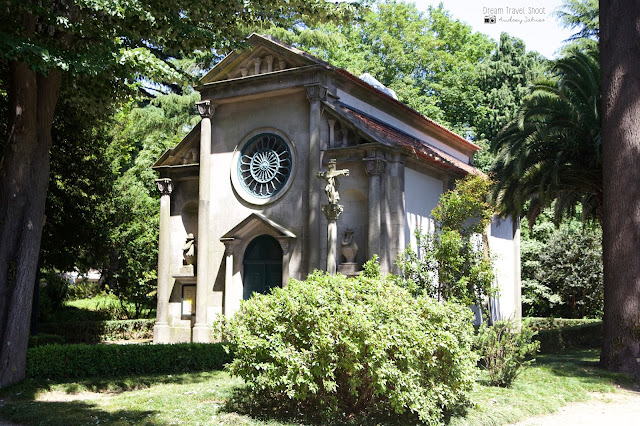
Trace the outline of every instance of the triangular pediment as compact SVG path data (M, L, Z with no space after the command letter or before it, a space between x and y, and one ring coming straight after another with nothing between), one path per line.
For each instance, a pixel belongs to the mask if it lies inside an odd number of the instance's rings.
M182 140L176 147L167 150L162 155L154 164L151 168L156 169L163 167L167 167L191 165L195 165L199 163L199 149L200 123L198 123Z
M286 71L286 70L324 62L298 49L283 44L267 36L253 34L247 39L248 47L242 50L236 50L228 55L200 80L204 84L226 80L251 77L257 75Z
M268 218L260 213L252 213L246 218L222 236L221 241L226 241L236 239L242 239L260 233L265 233L270 234L276 238L296 238L295 234L281 225Z

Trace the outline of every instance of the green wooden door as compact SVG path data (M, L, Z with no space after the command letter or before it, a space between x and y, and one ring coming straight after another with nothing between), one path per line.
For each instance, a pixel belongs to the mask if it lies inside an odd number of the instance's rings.
M272 287L281 286L282 280L282 250L277 240L269 235L261 235L250 242L245 251L243 262L244 266L243 285L243 297L246 301L255 293L267 294Z

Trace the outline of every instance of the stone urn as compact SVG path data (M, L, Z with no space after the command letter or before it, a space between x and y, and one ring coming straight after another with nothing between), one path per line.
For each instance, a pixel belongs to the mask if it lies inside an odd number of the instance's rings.
M347 228L344 233L341 244L341 252L345 258L345 263L351 264L354 263L355 258L358 250L358 246L354 240L353 241L354 230L350 228Z
M187 237L186 241L183 247L183 256L185 265L194 265L196 260L196 251L195 238L193 234L189 233Z

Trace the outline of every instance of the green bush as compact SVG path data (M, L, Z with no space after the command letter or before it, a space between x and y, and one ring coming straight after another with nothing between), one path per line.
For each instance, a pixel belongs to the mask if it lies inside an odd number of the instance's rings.
M51 271L46 271L43 275L43 279L39 284L39 293L38 316L41 321L50 318L53 314L61 309L67 296L69 282L52 269Z
M95 297L101 293L100 283L94 281L90 281L86 279L81 279L72 284L69 286L68 297L69 300L85 299Z
M52 344L64 344L66 341L64 337L56 334L39 333L36 335L29 335L28 348Z
M93 343L103 341L140 339L151 339L153 336L154 319L144 319L140 320L97 321L59 322L61 323L45 323L38 325L42 332L63 336L68 343Z
M525 322L518 331L518 324L512 320L508 321L499 321L490 327L485 323L479 328L476 342L480 353L481 365L487 370L490 385L494 386L509 387L523 368L532 361L525 361L526 357L536 353L540 347L540 343L532 340L536 332Z
M568 327L573 327L590 324L601 324L602 320L598 319L582 318L584 319L564 318L542 317L527 317L525 319L531 327L538 331L545 330L549 330Z
M403 413L411 411L426 423L441 423L446 413L468 404L467 393L474 383L476 356L471 349L473 334L470 309L451 303L439 303L427 297L414 298L405 290L385 279L364 277L353 279L316 272L303 282L292 280L287 288L276 288L268 295L257 295L242 304L240 310L230 319L222 318L218 325L224 340L229 341L236 358L227 366L232 374L243 378L255 395L282 401L298 402L324 413L358 413L377 408Z
M530 316L552 316L570 318L598 318L602 316L603 308L602 232L598 224L582 224L579 217L580 209L576 210L576 216L562 222L557 229L551 221L551 209L544 210L536 222L530 229L525 219L522 224L521 256L522 260L522 295L523 311Z
M82 378L96 376L109 377L140 374L170 374L194 371L219 370L233 358L220 344L184 344L168 345L86 345L82 344L64 345L48 345L32 348L27 351L27 363L26 372L28 377L59 379L64 378Z
M411 244L396 259L402 279L397 282L415 295L424 294L440 300L454 301L468 306L473 305L480 307L484 305L484 301L495 293L493 286L495 277L489 251L486 228L494 216L495 210L486 202L491 186L491 180L472 175L456 182L456 188L441 195L439 203L431 212L434 222L435 229L423 234L420 228L415 230L416 243L414 248ZM480 239L475 237L482 234Z
M541 348L541 352L545 353L554 352L568 348L578 348L601 347L603 341L602 334L602 321L580 325L543 330L540 330L535 338L540 342Z

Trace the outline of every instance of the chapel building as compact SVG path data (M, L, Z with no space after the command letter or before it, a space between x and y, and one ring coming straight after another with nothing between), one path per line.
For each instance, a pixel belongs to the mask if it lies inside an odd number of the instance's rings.
M414 229L433 230L432 211L443 192L455 186L455 180L470 173L481 174L472 164L472 156L480 148L398 101L393 93L369 76L363 79L272 38L253 34L246 40L252 48L231 53L201 79L201 101L197 105L202 120L176 147L165 152L152 167L159 172L158 186L161 191L157 321L154 330L154 343L212 342L212 324L217 314L232 315L239 307L241 301L276 286L286 286L290 278L303 279L315 269L335 268L346 275L356 275L364 263L377 253L383 272L398 272L394 260L414 239ZM518 224L508 219L495 221L490 227L489 244L495 260L499 293L491 307L494 318L520 317L520 265ZM326 170L336 171L335 205L341 206L333 230L328 233L328 217L321 206L332 203ZM332 232L337 233L337 241L327 244Z

